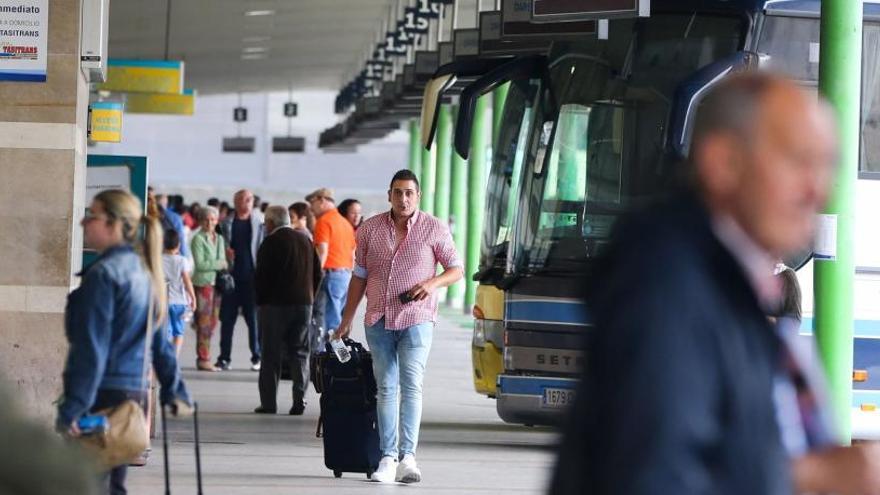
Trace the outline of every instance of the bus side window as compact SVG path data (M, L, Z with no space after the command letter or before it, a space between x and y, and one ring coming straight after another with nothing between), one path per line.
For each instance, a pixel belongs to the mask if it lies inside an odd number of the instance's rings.
M760 37L758 50L761 54L769 56L767 65L770 69L790 76L797 80L814 83L818 82L819 68L819 20L815 18L806 18L769 15L765 19Z
M880 57L876 54L880 53L880 23L869 22L864 25L863 32L862 69L861 128L859 170L862 178L880 179Z

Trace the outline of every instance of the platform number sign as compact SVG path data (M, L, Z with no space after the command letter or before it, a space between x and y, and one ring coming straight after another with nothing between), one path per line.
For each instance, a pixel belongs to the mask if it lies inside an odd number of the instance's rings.
M247 109L244 107L236 107L234 110L234 122L247 122Z
M397 26L395 31L387 33L386 40L385 51L386 55L399 57L407 55L407 48L416 43L416 38L420 35L406 32L406 24L403 20L398 22Z
M284 117L296 117L298 112L298 107L297 103L291 102L286 102L283 107Z
M404 30L408 33L427 34L429 29L429 18L421 15L420 14L418 8L406 8L404 18Z

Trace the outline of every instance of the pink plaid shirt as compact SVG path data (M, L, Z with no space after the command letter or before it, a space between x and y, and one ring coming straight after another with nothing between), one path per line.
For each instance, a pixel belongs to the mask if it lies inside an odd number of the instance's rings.
M353 275L367 281L366 290L367 307L365 321L366 326L375 325L380 319L385 318L385 328L392 330L402 330L420 323L436 320L437 306L436 295L421 301L413 301L402 305L398 295L435 276L437 263L445 269L464 266L457 254L448 226L435 217L417 210L407 223L408 232L395 252L395 227L390 212L376 215L363 222L357 231L357 245Z

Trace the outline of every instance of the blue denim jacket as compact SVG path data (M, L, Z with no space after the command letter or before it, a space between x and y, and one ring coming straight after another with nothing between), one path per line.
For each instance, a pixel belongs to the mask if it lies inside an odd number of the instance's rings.
M84 272L81 286L68 296L65 318L66 335L70 345L63 376L64 395L58 409L57 427L65 429L93 406L99 390L140 391L144 383L144 356L146 325L151 289L149 274L138 255L130 245L109 248ZM189 396L180 374L173 345L165 337L165 328L155 327L152 339L152 363L161 385L161 400L164 405L178 399L190 402Z

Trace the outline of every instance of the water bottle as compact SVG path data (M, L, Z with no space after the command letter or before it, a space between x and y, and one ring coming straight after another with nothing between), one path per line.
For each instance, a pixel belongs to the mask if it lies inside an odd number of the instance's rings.
M336 338L334 330L328 331L328 336L329 342L333 351L340 363L344 363L348 362L351 358L351 354L349 350L342 340L338 338Z

